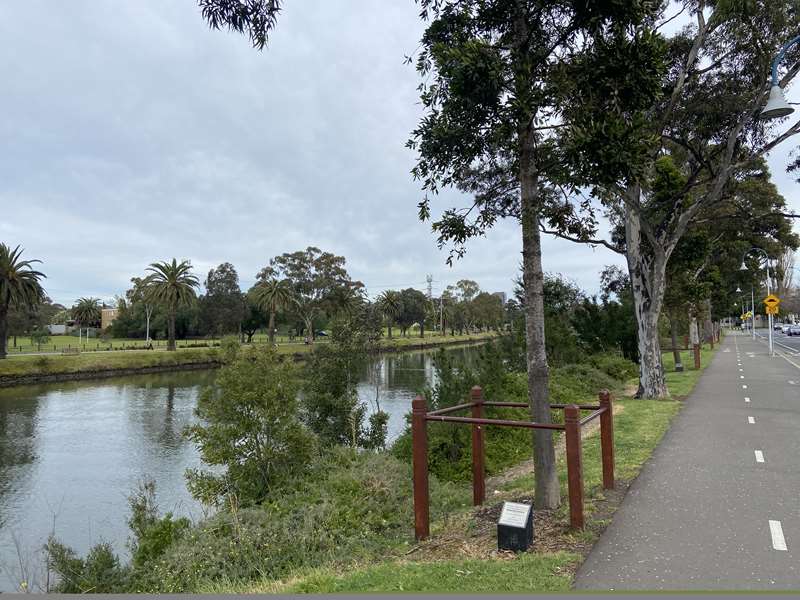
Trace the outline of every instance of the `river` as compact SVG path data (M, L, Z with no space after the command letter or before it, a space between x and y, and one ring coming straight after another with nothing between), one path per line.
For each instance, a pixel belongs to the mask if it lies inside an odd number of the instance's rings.
M41 582L44 578L42 547L51 533L81 554L97 542L110 542L119 553L126 557L128 497L143 478L155 479L159 509L198 520L204 516L203 508L191 498L185 486L184 473L187 468L203 466L196 448L181 435L185 427L197 421L193 411L202 388L213 383L215 371L182 372L131 376L109 379L36 385L0 389L0 591L17 591L20 581ZM413 396L437 380L432 351L380 356L368 367L359 384L359 395L372 412L377 391L382 410L389 413L389 443L403 432ZM463 347L445 351L469 362L477 350Z

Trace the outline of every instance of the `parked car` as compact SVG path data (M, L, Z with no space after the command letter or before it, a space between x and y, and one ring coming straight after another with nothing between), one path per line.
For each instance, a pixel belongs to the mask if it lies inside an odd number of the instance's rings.
M773 324L773 330L782 330L784 324L778 323L777 322Z
M781 327L781 329L782 333L787 334L791 326L791 324L783 324Z
M787 333L790 336L796 336L800 335L800 325L794 324L796 325L791 325Z

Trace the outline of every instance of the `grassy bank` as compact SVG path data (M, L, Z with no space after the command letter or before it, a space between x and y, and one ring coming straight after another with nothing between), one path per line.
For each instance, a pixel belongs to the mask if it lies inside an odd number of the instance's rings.
M205 583L198 591L214 593L304 593L412 592L549 592L569 590L575 570L608 523L629 485L658 444L682 404L678 398L689 393L714 354L708 348L702 352L702 369L676 373L671 370L671 357L664 356L673 397L666 400L637 400L626 396L616 399L615 436L617 491L603 491L599 439L597 432L585 439L583 448L586 524L585 532L574 532L569 529L567 504L554 511L537 511L535 528L536 538L534 551L514 556L496 553L495 523L501 502L507 500L531 502L534 475L529 472L517 473L488 488L489 501L485 507L456 509L432 523L433 539L380 561L347 568L333 565L298 571L279 581L268 579L252 582ZM562 455L559 459L562 496L566 502L566 466Z
M89 378L103 374L153 369L171 370L203 365L212 366L219 361L219 350L215 348L181 348L173 353L162 350L134 350L114 352L88 352L76 355L32 355L12 356L0 361L0 385L6 385L67 377L74 378ZM381 341L381 350L389 352L479 342L496 337L495 332L457 336L437 336L385 339ZM313 350L313 346L300 343L278 345L278 353L301 356Z

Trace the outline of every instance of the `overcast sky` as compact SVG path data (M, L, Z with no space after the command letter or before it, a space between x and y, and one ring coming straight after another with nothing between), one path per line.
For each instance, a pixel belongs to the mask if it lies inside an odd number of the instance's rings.
M472 243L466 257L449 269L428 224L417 221L416 206L422 195L409 173L415 156L403 146L420 117L417 74L402 58L416 50L422 29L413 0L307 0L288 2L266 51L253 51L245 36L208 30L194 0L77 0L0 2L0 241L25 247L25 257L42 259L48 294L66 305L83 295L110 299L125 292L131 276L141 275L150 262L174 257L190 259L202 280L210 267L229 260L236 266L245 289L272 256L312 245L345 256L351 276L364 282L372 296L385 288L424 287L426 274L433 274L435 294L460 278L474 279L487 291L511 291L520 260L521 238L515 221L500 223L486 238ZM545 270L563 273L591 292L596 290L602 266L623 261L611 252L547 238L544 244ZM769 160L779 187L795 209L800 209L792 181L783 171L791 145L777 150ZM452 192L437 201L437 208L463 203Z

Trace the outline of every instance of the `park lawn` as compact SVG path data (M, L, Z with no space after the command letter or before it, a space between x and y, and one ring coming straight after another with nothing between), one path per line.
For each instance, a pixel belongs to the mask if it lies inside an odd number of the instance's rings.
M719 345L715 345L713 352L707 344L701 348L701 368L698 370L694 369L694 361L692 351L681 351L681 358L684 369L683 373L674 371L674 358L671 351L663 353L663 363L666 375L667 386L671 396L676 399L682 399L689 395L705 369L710 363Z
M76 355L51 354L45 355L10 355L6 360L0 360L0 378L9 378L41 375L93 373L126 369L137 369L174 367L179 368L186 365L215 363L219 360L217 348L184 348L179 344L178 351L170 352L163 350L137 350L94 352L87 352ZM424 347L455 343L482 342L497 335L487 333L441 338L399 338L381 341L381 346L388 351L401 350L407 347ZM299 342L278 344L277 353L289 355L302 355L312 351L314 346Z

